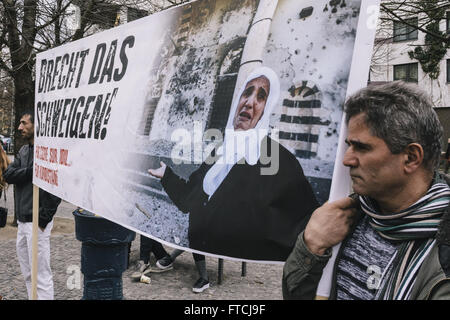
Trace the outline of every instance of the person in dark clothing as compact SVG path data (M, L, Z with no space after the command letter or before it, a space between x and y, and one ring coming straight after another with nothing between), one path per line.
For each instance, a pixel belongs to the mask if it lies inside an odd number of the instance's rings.
M298 235L304 228L312 212L319 205L298 161L292 153L267 136L270 116L278 101L280 87L276 74L268 68L262 67L251 73L241 91L240 97L231 108L223 144L219 149L185 180L176 175L173 170L161 162L161 167L157 169L150 169L149 173L161 179L161 183L171 200L182 212L190 213L188 235L190 248L208 253L242 259L264 261L284 261L291 251ZM265 161L264 155L270 155L272 161Z
M209 288L210 286L209 279L206 267L206 257L203 255L192 253L193 257L199 276L198 280L194 284L192 289L194 293L200 293ZM171 267L173 263L178 256L185 251L179 249L175 249L170 255L163 258L157 261L156 264L157 267L162 269L166 268L170 266Z
M168 195L181 211L190 213L188 234L190 248L221 255L252 260L284 261L290 252L297 236L304 228L311 212L318 206L311 188L303 174L301 167L296 159L280 145L280 168L277 174L264 176L260 175L261 163L252 166L248 164L234 166L212 197L208 201L208 195L204 192L202 183L207 172L212 167L205 163L185 181L167 168L161 182Z
M15 209L18 221L17 243L16 245L18 258L22 273L25 279L29 298L31 298L31 274L32 220L33 194L33 186L32 182L33 172L34 142L34 113L30 111L23 114L18 129L21 133L23 138L27 140L28 144L24 145L19 151L14 160L8 167L4 173L4 179L9 184L14 184L16 188L15 199ZM53 224L53 217L61 201L61 199L43 190L39 190L39 209L38 262L37 299L53 300L54 294L52 272L50 266L50 235Z
M147 276L151 272L161 272L168 271L172 269L172 264L168 265L164 267L156 266L156 268L152 268L150 264L150 256L152 252L157 260L169 257L168 253L166 251L160 242L142 235L140 237L140 243L139 260L136 267L136 271L131 275L131 278L136 281L139 281L142 275Z

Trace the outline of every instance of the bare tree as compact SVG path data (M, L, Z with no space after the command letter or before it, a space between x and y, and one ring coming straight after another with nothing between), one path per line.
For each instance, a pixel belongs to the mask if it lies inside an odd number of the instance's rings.
M12 125L11 121L13 118L12 114L13 110L13 103L14 89L11 77L7 76L0 76L0 133L3 135L10 135L12 131Z
M450 9L450 2L447 0L391 0L387 1L381 1L381 7L382 19L381 23L385 22L398 21L405 25L423 32L428 35L448 44L450 36L447 32L437 32L435 28L426 28L429 26L442 21L446 20L445 12ZM418 17L418 24L413 23L408 19L411 17Z

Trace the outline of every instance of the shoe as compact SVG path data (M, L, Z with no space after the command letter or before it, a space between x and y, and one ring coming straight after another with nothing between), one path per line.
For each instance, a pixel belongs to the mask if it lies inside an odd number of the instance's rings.
M165 256L157 261L156 264L156 268L154 268L150 271L153 272L164 272L173 269L173 261L171 257L169 256Z
M192 290L196 293L200 293L209 288L209 281L205 279L201 278L199 278L194 285Z
M132 273L131 278L135 281L139 281L142 275L146 275L149 271L150 273L150 264L148 263L144 263L144 261L140 260L139 260L135 268L136 271Z

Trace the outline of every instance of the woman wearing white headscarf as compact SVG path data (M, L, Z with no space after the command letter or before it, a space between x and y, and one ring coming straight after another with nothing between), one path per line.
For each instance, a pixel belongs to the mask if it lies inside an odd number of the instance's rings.
M169 197L180 210L190 214L188 235L190 248L212 254L249 260L270 261L284 261L292 250L297 236L304 228L312 212L318 205L317 201L298 161L290 152L267 136L270 116L278 102L280 87L278 78L272 70L263 66L251 73L238 95L240 97L231 108L223 144L211 155L215 160L213 164L207 160L185 181L162 163L162 168L148 171L153 175L162 178L161 182ZM277 170L271 174L264 174L264 170L275 164ZM271 163L262 160L261 155L270 155Z
M268 133L270 117L278 101L280 90L280 85L277 75L270 69L266 67L262 67L253 71L246 80L246 85L242 87L239 93L239 98L230 109L230 111L225 132L224 142L217 152L220 157L207 173L203 182L204 191L210 196L212 195L231 169L240 159L245 158L246 164L255 165L261 154L261 141Z

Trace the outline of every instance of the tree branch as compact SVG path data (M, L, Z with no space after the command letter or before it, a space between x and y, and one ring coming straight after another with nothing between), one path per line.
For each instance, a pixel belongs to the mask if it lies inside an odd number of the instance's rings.
M10 76L13 76L13 71L6 63L3 59L4 58L0 57L0 69L2 69L6 71Z
M58 8L52 15L53 17L48 21L41 25L36 26L36 30L38 31L43 29L56 22L67 9L73 2L73 0L70 0L63 8L62 6L58 12Z
M389 15L390 15L399 21L406 25L421 31L434 37L446 43L449 39L449 37L442 36L429 31L422 27L429 23L425 23L421 26L415 25L407 21L409 19L406 19L400 16L396 13L394 9L389 8L386 4L381 4L381 8ZM449 6L450 5L443 5L442 8ZM413 14L417 14L419 13L415 13Z

